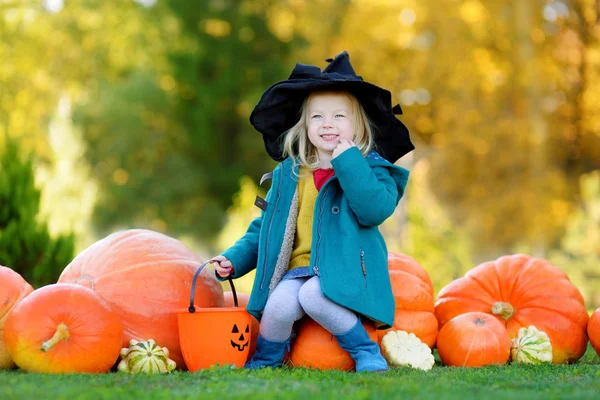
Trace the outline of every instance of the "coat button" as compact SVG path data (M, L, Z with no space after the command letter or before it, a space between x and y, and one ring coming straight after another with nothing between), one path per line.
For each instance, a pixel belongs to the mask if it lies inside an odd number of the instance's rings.
M331 210L333 214L338 214L339 212L339 207L337 206L333 206Z

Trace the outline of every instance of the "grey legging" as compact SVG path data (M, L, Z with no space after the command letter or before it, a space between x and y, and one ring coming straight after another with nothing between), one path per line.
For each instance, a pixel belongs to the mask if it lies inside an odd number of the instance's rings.
M327 299L321 292L319 277L315 276L308 278L300 278L290 279L280 282L271 294L267 301L260 324L260 333L267 340L281 343L290 337L293 324L302 317L305 313L331 333L337 335L347 332L356 325L358 318L355 313Z

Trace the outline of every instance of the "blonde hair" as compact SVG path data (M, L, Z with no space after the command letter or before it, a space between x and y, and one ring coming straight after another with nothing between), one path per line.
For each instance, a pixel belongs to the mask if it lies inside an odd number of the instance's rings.
M308 103L312 97L319 94L326 93L335 93L346 95L350 101L354 128L354 142L364 156L374 147L373 133L373 129L367 115L362 106L356 97L348 92L344 91L315 91L305 98L300 111L300 119L296 124L282 135L283 141L283 156L292 158L294 162L294 166L298 165L307 169L313 171L319 168L319 160L317 151L308 138L307 126L308 118Z

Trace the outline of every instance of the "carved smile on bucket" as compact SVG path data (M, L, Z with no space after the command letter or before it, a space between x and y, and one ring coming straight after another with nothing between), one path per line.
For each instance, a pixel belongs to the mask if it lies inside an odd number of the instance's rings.
M243 351L249 343L249 341L246 342L242 344L238 343L236 343L232 340L230 341L233 348L237 348L239 352L240 351Z
M237 339L237 341L232 340L231 338L230 342L233 348L236 349L237 348L239 352L244 351L244 349L248 346L249 342L249 339L244 342L245 338L244 333L241 333ZM232 334L236 334L240 333L238 328L236 324L235 323L232 329ZM245 333L249 336L250 331L249 330L249 325L247 325L245 329Z

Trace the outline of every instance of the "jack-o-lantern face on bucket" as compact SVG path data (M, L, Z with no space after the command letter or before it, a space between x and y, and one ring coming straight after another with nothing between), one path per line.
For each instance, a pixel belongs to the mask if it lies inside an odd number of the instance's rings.
M244 350L249 343L250 338L249 331L249 325L247 324L244 332L240 332L236 324L235 323L231 331L233 336L230 342L233 348L237 348L240 352Z

